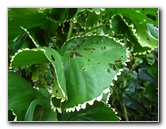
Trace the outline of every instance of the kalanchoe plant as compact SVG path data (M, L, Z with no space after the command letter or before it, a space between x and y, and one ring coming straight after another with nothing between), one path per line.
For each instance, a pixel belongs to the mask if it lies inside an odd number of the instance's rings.
M152 8L145 9L139 8L119 8L114 9L110 8L26 8L9 8L8 11L8 67L8 121L25 121L110 121L129 120L126 108L130 106L126 97L128 93L121 89L121 93L117 91L119 86L123 87L130 82L126 80L127 83L120 83L126 71L134 71L138 65L136 62L139 56L149 53L145 58L149 65L154 65L156 61L158 50L153 56L154 51L158 48L158 8ZM149 92L158 92L157 80L153 80L146 79L145 73L149 72L154 75L150 68L146 69L141 68L137 71L141 79L148 82L144 85L147 99L158 103L155 95ZM126 102L121 102L120 98L117 99L124 109L122 115L114 103L116 99L111 97L116 97L115 93L124 96L123 98ZM133 77L128 77L128 79L133 79ZM153 88L150 85L155 84ZM126 86L132 86L130 84Z

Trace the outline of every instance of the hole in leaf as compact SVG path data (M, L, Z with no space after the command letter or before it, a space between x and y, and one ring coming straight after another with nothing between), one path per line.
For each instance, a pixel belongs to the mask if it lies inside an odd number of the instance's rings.
M155 21L156 21L156 17L150 14L145 15L152 20Z
M55 62L55 59L53 55L51 55L51 59Z
M83 72L87 70L85 68L81 68L82 73Z
M77 52L73 52L70 54L70 58L79 57L84 57L82 55Z
M122 56L121 55L119 59L122 59L124 57Z
M75 55L77 57L84 57L82 55L76 52Z
M102 50L105 50L106 48L106 46L101 47Z
M84 48L84 50L89 51L94 51L96 49L94 48Z
M110 73L110 69L108 68L107 67L106 72Z
M56 93L58 93L58 90L56 90Z
M92 54L95 50L95 48L84 48L85 51L90 51Z
M90 59L87 60L90 61Z
M101 64L99 61L98 64Z

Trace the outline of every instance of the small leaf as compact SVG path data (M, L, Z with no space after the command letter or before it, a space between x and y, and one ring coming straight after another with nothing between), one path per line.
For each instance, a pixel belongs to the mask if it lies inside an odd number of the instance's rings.
M151 101L155 102L158 102L158 91L155 87L154 85L150 84L148 85L147 86L145 92L147 99L148 97Z
M152 24L147 24L148 29L151 35L152 36L157 39L158 39L158 28Z
M147 60L148 64L153 65L155 62L155 58L153 54L151 53L147 54L146 53L145 59Z
M147 68L142 68L138 69L138 72L139 76L141 79L152 83L156 86L157 85L158 87L157 81L148 73Z

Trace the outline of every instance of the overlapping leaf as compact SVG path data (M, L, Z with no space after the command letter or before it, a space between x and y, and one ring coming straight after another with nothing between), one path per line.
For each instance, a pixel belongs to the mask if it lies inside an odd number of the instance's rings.
M18 121L23 120L26 112L26 110L28 107L30 102L35 98L36 98L35 91L30 84L31 83L29 83L24 79L19 76L19 74L13 72L9 72L8 75L8 109L12 109L16 115Z
M22 27L28 29L26 30L37 28L42 28L47 30L47 32L51 33L55 31L57 28L59 24L46 17L47 16L42 13L41 14L39 7L38 9L34 8L9 8L8 11L8 23L9 25L8 30L9 34L8 35L9 43L10 43L21 35L23 32L21 28Z
M111 23L111 27L114 33L118 35L121 35L121 39L125 38L130 41L127 43L132 45L134 49L134 53L140 53L144 52L148 50L152 50L158 46L158 28L155 26L158 26L158 13L156 8L154 8L150 10L153 11L153 20L148 14L150 13L145 13L143 9L110 9L110 14L108 9L107 14L107 16L112 16ZM124 25L123 26L123 27L120 26Z
M82 109L79 111L68 113L62 115L62 121L118 121L120 118L116 116L116 111L115 113L114 109L110 108L109 106L102 102L95 101L93 106L92 104L92 106L88 104L86 108L87 109Z
M54 68L54 84L52 86L52 91L50 92L53 92L54 96L58 97L59 99L63 99L63 102L66 98L67 100L66 92L66 88L64 72L63 66L62 62L61 57L57 51L51 48L43 47L44 48L29 49L25 49L21 50L12 57L11 64L12 67L19 66L28 66L34 64L46 63L50 62Z
M49 95L47 98L46 93L46 91L44 95L41 94L43 93L33 88L32 87L30 83L23 78L17 73L13 72L8 72L8 110L12 111L16 116L15 115L17 121L28 121L37 120L35 121L42 120L53 121L57 120L56 115L56 113L49 109L51 108L49 100ZM35 110L39 105L41 109L39 113L38 111L40 110ZM36 116L37 115L39 116Z
M26 112L24 120L27 121L57 121L57 114L52 110L51 110L49 98L43 97L39 98L37 98L32 101L31 102Z
M120 61L123 65L127 59L126 54L126 48L119 43L116 42L112 39L108 37L104 36L92 36L90 37L85 37L75 38L68 41L66 43L61 49L60 52L64 58L63 62L64 62L65 75L66 79L66 84L68 97L68 101L64 102L63 105L64 108L67 108L68 111L73 110L74 112L75 108L79 111L79 108L85 108L87 102L88 103L93 104L94 100L96 99L100 101L101 100L104 93L108 93L109 91L110 83L114 80L112 79L116 79L117 75L120 71L121 70L115 67L116 63L114 63Z

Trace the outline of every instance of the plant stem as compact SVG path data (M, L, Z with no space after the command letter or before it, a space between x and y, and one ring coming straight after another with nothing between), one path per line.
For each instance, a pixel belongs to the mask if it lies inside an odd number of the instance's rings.
M81 36L86 34L87 33L99 28L101 28L107 25L108 24L103 24L105 25L101 25L97 27L95 27L89 30L85 31L81 34L80 33Z
M156 60L158 61L158 59L155 53L153 51L153 54Z
M73 29L73 23L74 22L70 21L70 26L67 37L67 39L68 41L71 37Z
M128 121L128 117L126 108L123 102L122 104L123 110L123 114L126 121Z

